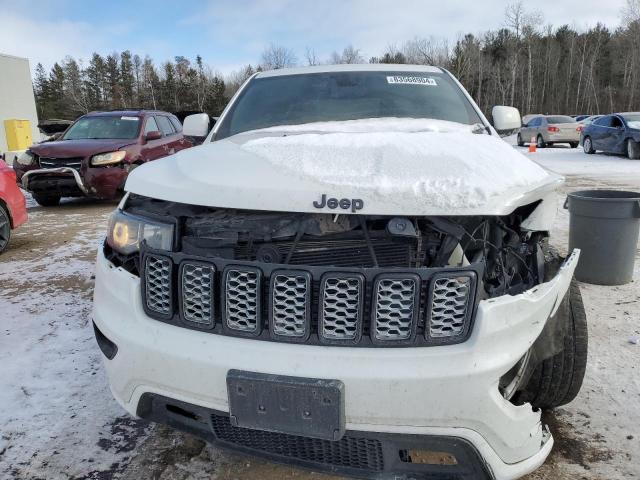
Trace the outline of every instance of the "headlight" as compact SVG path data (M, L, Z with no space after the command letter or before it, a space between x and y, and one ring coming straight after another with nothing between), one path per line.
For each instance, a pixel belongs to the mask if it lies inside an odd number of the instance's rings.
M110 219L107 240L107 244L114 250L124 255L132 254L138 251L143 239L150 248L170 251L173 245L174 225L155 221L150 219L127 214L118 210L112 214Z
M22 165L27 166L32 165L34 161L34 157L30 152L26 151L22 153L16 158L17 162Z
M114 164L123 161L126 155L126 151L116 151L114 152L104 153L96 155L91 158L91 164L95 166Z

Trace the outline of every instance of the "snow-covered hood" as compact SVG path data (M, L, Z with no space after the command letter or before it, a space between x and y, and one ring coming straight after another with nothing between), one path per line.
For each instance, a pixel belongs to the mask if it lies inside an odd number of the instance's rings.
M471 127L454 123L430 120L374 119L342 122L332 122L270 128L245 133L183 151L135 170L128 179L126 189L131 192L155 198L183 203L217 207L281 211L379 214L384 215L502 215L510 213L518 206L533 202L558 186L561 178L548 172L516 151L497 136L473 132Z

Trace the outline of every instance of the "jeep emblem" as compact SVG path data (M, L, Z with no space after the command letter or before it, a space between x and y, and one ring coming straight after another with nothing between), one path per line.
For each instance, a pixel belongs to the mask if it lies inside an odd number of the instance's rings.
M320 209L324 208L325 206L331 209L335 209L339 207L344 210L349 210L350 208L353 213L357 211L362 209L364 205L363 199L350 199L344 198L340 199L334 198L327 198L327 194L322 194L320 201L314 201L313 204L314 207Z

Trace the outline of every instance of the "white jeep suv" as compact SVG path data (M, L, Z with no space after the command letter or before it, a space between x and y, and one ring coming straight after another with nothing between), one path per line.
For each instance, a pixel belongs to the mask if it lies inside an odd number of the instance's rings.
M579 252L562 259L546 242L557 207L556 190L563 180L541 168L500 139L496 131L519 128L519 113L508 107L494 108L494 129L456 79L441 68L403 65L343 65L259 72L243 84L201 146L137 168L128 178L125 197L112 217L106 241L98 252L94 312L95 331L115 398L132 415L171 425L227 448L309 468L365 478L517 478L541 466L553 446L552 435L541 422L541 410L571 402L580 388L586 365L586 320L578 288L572 280ZM206 115L185 120L185 135L205 135Z

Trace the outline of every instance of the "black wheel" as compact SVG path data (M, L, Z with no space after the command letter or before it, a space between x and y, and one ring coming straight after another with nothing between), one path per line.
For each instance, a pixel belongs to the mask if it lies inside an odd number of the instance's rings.
M536 144L537 148L545 148L546 146L546 144L543 139L542 135L539 134L537 137L537 142Z
M630 159L635 160L640 159L640 145L632 139L628 139L626 143L626 147L627 157Z
M11 235L11 225L10 218L8 212L4 206L0 204L0 253L2 253L6 248L9 242Z
M592 141L590 137L585 137L583 143L583 149L586 154L593 154L596 152L593 148Z
M35 201L40 205L45 207L49 207L56 206L59 204L61 197L58 195L50 195L38 193L33 193L32 195Z
M586 315L580 291L577 282L573 280L566 295L558 309L559 321L565 322L565 332L562 350L555 355L539 363L534 369L524 389L518 393L517 399L518 403L529 402L534 408L549 409L564 405L572 401L577 395L582 385L586 369L588 346L588 335Z
M518 133L517 138L517 145L521 147L525 146L523 141L520 133Z
M571 142L570 145L571 148L577 148L579 144L578 142Z

